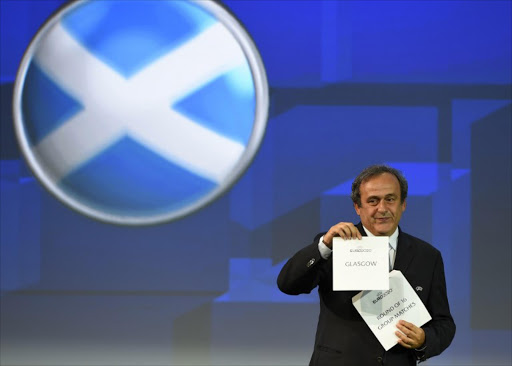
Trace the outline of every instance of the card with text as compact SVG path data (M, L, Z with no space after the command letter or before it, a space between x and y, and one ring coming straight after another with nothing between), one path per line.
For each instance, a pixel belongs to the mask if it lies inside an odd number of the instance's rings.
M421 300L407 280L400 271L395 270L389 273L389 280L390 286L388 290L384 291L362 291L352 298L354 306L375 335L386 351L396 345L398 338L395 333L398 329L395 325L402 319L414 324L419 327L431 320L431 316Z
M360 241L359 239L345 240L339 237L333 238L333 291L352 290L384 290L389 288L389 245L388 243L389 237L363 237Z

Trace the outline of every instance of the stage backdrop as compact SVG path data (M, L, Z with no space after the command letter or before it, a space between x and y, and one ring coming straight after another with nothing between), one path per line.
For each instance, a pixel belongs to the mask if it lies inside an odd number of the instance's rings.
M409 202L400 227L430 242L442 252L445 262L448 294L458 331L452 345L442 356L428 360L427 365L512 365L511 274L511 130L512 10L510 1L224 1L227 8L244 24L260 51L271 87L269 120L263 143L249 169L227 193L206 207L178 221L147 227L125 227L98 222L72 211L46 192L27 168L15 139L11 109L14 79L23 53L40 26L64 1L1 0L1 275L0 364L11 365L307 365L311 353L319 307L316 293L294 297L280 294L275 279L284 262L298 249L310 243L315 234L342 220L357 220L349 197L351 180L366 165L383 162L402 170L410 182Z

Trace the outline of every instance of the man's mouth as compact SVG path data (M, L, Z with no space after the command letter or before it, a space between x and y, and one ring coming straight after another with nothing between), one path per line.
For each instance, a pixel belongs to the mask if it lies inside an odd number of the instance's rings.
M378 217L380 218L375 218L377 222L386 222L392 218L389 217Z

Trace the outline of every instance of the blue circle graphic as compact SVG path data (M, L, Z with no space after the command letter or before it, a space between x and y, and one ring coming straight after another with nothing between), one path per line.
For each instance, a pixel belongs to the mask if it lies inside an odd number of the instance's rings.
M200 209L223 193L240 177L250 164L263 138L268 116L268 87L264 67L254 43L239 22L220 5L212 1L100 1L87 0L72 3L51 17L34 38L24 55L15 83L13 104L16 134L23 154L39 181L62 202L81 213L104 222L126 225L141 225L168 222Z

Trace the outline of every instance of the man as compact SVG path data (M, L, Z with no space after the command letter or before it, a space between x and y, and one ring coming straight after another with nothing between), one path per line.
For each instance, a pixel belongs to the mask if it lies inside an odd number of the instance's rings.
M443 263L440 252L429 244L402 231L398 226L402 214L405 210L408 186L406 180L398 170L384 165L374 165L363 170L352 184L352 201L361 221L357 226L349 222L341 222L331 227L327 233L317 235L311 244L298 252L286 263L279 275L277 282L281 292L292 295L310 293L317 285L320 299L320 311L314 347L310 365L328 366L333 365L356 366L376 365L407 366L440 354L450 345L455 333L455 325L449 309ZM360 291L332 291L332 240L337 236L347 239L358 239L367 236L390 236L390 260L393 269L400 270L428 309L432 319L422 327L401 320L397 326L396 334L398 338L397 344L386 352L352 304L352 297Z

